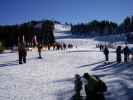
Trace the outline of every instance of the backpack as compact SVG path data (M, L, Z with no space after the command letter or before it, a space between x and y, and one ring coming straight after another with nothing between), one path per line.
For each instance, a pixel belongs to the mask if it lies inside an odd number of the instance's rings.
M107 91L107 87L105 83L101 80L99 78L98 85L98 92L106 92Z
M99 92L106 92L107 91L107 87L105 83L98 77L97 76L93 76L98 80L97 83L97 87L96 91Z

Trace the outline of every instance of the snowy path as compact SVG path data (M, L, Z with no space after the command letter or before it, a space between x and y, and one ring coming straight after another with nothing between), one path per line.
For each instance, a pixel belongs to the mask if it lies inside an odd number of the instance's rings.
M72 42L79 46L78 47L70 50L56 51L51 51L43 52L43 59L37 59L37 53L36 51L28 52L28 59L27 63L22 65L18 65L16 60L17 56L17 53L13 53L1 54L0 57L0 100L70 100L70 99L74 93L73 88L74 84L73 83L73 79L74 75L78 73L78 74L83 75L84 72L88 72L92 74L96 74L98 75L107 83L109 91L106 94L106 96L107 100L132 100L133 95L133 67L132 69L133 64L116 64L116 63L112 61L115 60L115 54L113 53L110 54L110 59L112 63L108 65L104 65L103 61L104 59L103 53L99 52L99 50L95 48L95 43L97 43L93 40L87 39L64 39L60 40L61 41L63 41Z
M44 59L38 59L36 58L37 56L36 52L30 52L28 53L29 57L27 63L28 64L19 65L15 62L16 58L15 56L16 54L15 53L11 54L3 54L4 58L0 65L1 65L0 70L0 92L1 92L0 96L0 100L60 100L57 98L61 98L63 96L62 94L68 93L72 91L73 89L73 79L72 79L76 73L83 73L86 69L89 71L87 67L83 70L78 67L80 67L84 64L88 64L88 62L91 63L96 58L90 56L90 58L89 59L87 51L83 52L75 52L75 50L71 51L50 51L45 53L44 51L43 55ZM9 60L9 61L5 58L13 58ZM6 63L8 63L7 64L3 64ZM6 62L11 62L9 63Z

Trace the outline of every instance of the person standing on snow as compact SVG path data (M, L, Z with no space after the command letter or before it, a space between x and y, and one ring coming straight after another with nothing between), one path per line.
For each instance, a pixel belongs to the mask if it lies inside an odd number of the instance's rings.
M130 50L129 50L128 46L125 46L124 50L123 48L124 58L124 62L127 62L129 59Z
M42 48L42 44L40 42L38 45L38 51L39 57L37 58L41 59L42 58L41 54Z
M106 45L103 51L103 52L105 56L105 60L108 61L109 59L109 51L107 46Z
M18 46L18 50L19 60L19 64L26 63L27 50L26 47L25 43L19 43Z
M121 46L118 46L116 50L116 59L119 64L121 61L121 52L122 54Z

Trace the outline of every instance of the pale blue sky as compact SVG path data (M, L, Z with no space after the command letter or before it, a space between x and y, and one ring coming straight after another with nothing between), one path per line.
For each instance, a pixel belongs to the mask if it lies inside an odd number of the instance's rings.
M17 24L33 20L52 19L60 21L64 23L64 22L73 23L87 22L93 20L108 20L113 21L119 23L127 16L129 16L133 15L133 0L0 0L0 23L1 25L6 24Z

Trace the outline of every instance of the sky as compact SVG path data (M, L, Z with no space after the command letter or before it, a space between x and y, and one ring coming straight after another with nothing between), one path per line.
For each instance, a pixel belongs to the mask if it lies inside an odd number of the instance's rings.
M133 0L0 0L0 25L4 25L19 24L33 20L37 20L37 21L41 20L50 19L59 21L63 23L67 22L76 24L74 23L88 22L94 20L99 20L99 21L103 20L107 20L119 23L121 23L123 19L129 16L133 15Z

